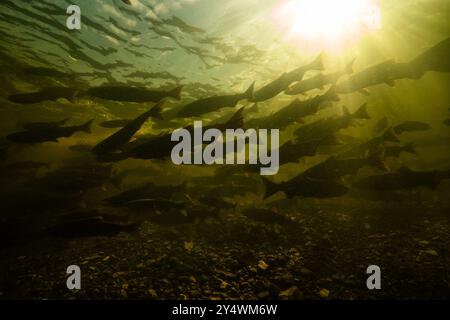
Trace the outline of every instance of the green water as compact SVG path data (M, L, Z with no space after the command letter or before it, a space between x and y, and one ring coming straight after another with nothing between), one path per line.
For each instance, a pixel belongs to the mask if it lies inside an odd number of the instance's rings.
M80 96L73 100L61 99L28 105L15 104L7 98L14 94L34 92L46 87L72 87L84 91L92 87L115 85L163 90L183 86L181 100L168 99L164 104L163 121L149 119L134 137L166 133L192 124L194 119L173 118L173 110L178 106L209 96L243 93L254 81L257 89L296 68L309 63L322 53L325 73L340 70L354 58L354 73L387 60L407 63L450 35L450 3L445 0L381 0L381 29L372 31L338 51L302 47L285 39L270 17L276 1L136 0L129 6L117 0L91 1L19 1L3 0L0 4L0 123L1 149L6 151L1 167L1 249L4 253L0 266L9 279L1 279L0 298L130 298L259 299L284 297L279 293L295 286L302 292L289 298L325 298L321 289L331 290L330 298L448 298L449 232L449 180L444 180L434 189L420 187L396 192L369 192L362 194L352 188L352 182L381 173L374 168L364 167L355 174L343 178L350 192L342 197L323 199L310 197L288 199L281 193L263 201L264 185L260 176L253 173L218 176L215 166L176 166L168 159L142 160L135 158L101 165L90 151L73 151L71 147L81 145L93 146L118 130L99 127L103 121L134 118L151 108L154 103L126 103ZM391 87L385 83L367 88L370 95L359 93L339 94L340 101L305 119L305 123L344 114L343 107L353 112L366 102L371 118L339 132L355 141L337 148L321 148L316 155L282 166L272 182L286 181L351 145L364 142L374 137L374 128L380 119L387 117L391 127L406 121L418 121L430 124L431 130L402 134L400 144L413 143L418 155L405 154L385 160L392 173L404 166L416 171L450 170L450 128L442 123L450 117L450 73L427 72L419 79L400 79ZM203 196L215 204L217 197L236 205L236 209L215 207L212 219L160 226L142 212L107 206L104 199L150 182L172 186L187 183L188 190L171 198L192 200L189 210L210 210L195 208L196 197ZM113 221L144 222L137 232L66 240L51 238L45 232L46 228L59 222L58 217L71 213L92 210L104 216L113 215ZM69 118L67 125L78 125L95 118L91 134L81 132L55 142L20 144L9 141L5 136L21 130L22 123L56 121ZM83 292L74 293L61 288L59 276L69 264L84 263L90 268L92 282ZM258 112L244 112L244 120L269 116L296 99L306 100L327 91L330 85L298 96L280 95L258 104ZM365 269L371 262L386 266L388 289L373 294L365 289ZM82 164L89 167L110 166L111 173L93 187L83 185L94 173L89 169L65 176L65 169ZM292 225L282 225L273 217L267 220L246 216L243 210L254 208L272 210L292 220ZM228 119L239 107L254 105L243 98L235 108L224 108L200 117L206 124ZM66 9L71 3L81 7L81 30L68 30ZM66 77L37 76L24 73L25 67L43 67L65 72ZM45 162L43 167L16 171L7 166L26 161ZM280 133L280 143L292 140L292 132L305 124L294 122ZM51 189L48 177L59 170L64 172L55 178L59 187ZM82 186L65 188L79 173ZM315 76L319 71L308 71L304 78ZM268 272L261 266L260 260L269 265ZM303 268L312 269L312 277ZM93 263L88 258L99 255ZM122 172L120 183L115 179Z

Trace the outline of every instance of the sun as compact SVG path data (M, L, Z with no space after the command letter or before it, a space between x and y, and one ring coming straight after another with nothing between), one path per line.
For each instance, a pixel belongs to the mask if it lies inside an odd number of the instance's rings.
M318 50L340 50L344 48L349 44L358 41L361 37L370 32L381 28L381 12L378 0L282 0L272 9L272 17L275 23L280 29L285 40L296 43L304 48L306 47Z

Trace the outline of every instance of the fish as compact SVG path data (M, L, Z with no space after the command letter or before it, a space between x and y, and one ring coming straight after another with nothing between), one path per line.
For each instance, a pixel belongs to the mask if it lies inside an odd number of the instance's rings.
M70 137L76 133L79 132L91 133L91 126L94 120L94 118L83 124L78 126L56 127L52 128L48 128L44 130L34 130L18 132L8 135L7 138L9 140L16 143L22 143L33 144L47 142L58 142L58 139L62 138L66 138Z
M99 143L92 149L92 152L97 155L100 155L113 152L119 149L129 142L132 137L139 131L144 123L151 117L162 119L161 113L164 102L160 102L148 111L142 114L129 123L121 129L115 133Z
M297 81L301 81L303 78L305 73L310 70L323 70L324 68L322 61L322 55L319 55L313 62L305 66L300 67L296 69L282 75L277 79L271 82L255 92L253 97L252 102L260 102L268 100L276 96L284 91L293 83Z
M411 154L416 155L418 154L416 149L415 148L414 143L408 143L410 144L399 146L389 146L384 148L384 154L385 158L397 158L403 153L407 153Z
M163 133L158 136L147 139L137 140L128 145L128 149L124 152L130 157L140 159L163 159L169 157L171 154L172 150L179 142L171 140L172 132ZM227 121L210 125L203 128L204 131L214 128L223 131L227 129L236 129L243 128L243 112L246 107L242 107L234 113L232 117ZM194 135L194 129L193 124L184 128Z
M410 63L420 70L423 73L430 71L441 72L450 72L450 63L448 58L450 53L450 36L424 52L411 61Z
M366 142L357 145L352 147L348 150L341 153L338 157L341 158L363 157L369 154L377 152L378 150L384 143L389 142L399 143L400 141L397 136L393 130L393 128L389 128L389 129L379 136L371 139Z
M45 77L60 78L66 78L72 76L68 74L51 68L43 67L27 67L23 69L24 74L29 75Z
M292 141L288 141L280 147L279 153L280 155L280 166L285 164L298 162L301 158L306 157L311 157L316 155L319 147L320 147L321 143L320 141L315 141L303 143L300 143Z
M295 222L290 218L273 210L260 208L248 208L243 210L242 214L248 218L260 222L267 224L291 225Z
M362 71L351 76L347 79L339 83L336 88L336 91L341 94L346 94L355 92L359 92L368 95L369 93L365 88L381 84L386 84L392 87L395 85L395 80L406 79L420 79L423 73L413 65L408 63L397 63L393 60L389 60L384 62L367 68Z
M197 117L209 113L217 111L223 108L230 107L235 107L239 101L246 99L249 100L253 97L254 82L245 92L241 94L220 96L215 96L198 100L188 104L182 107L180 111L179 110L176 116L180 118L191 117Z
M166 185L156 185L153 183L146 183L148 184L122 192L112 197L103 200L113 207L121 207L130 202L141 199L169 199L173 194L178 193L184 192L187 184L181 184L176 186Z
M262 178L265 187L264 200L279 192L283 192L288 198L298 197L305 198L314 198L321 199L339 197L345 195L349 190L342 182L340 179L331 179L327 180L317 179L312 179L301 174L288 181L277 184L271 181L266 178Z
M327 102L339 101L339 97L335 92L333 87L324 94L305 100L296 99L289 104L273 114L266 117L252 119L247 121L247 125L250 127L269 129L283 129L292 124L302 122L302 119L308 116L314 115L321 109L323 104Z
M344 176L357 174L360 169L366 166L370 166L379 169L383 171L387 171L387 168L382 158L382 153L377 152L370 155L366 158L339 159L333 155L326 160L316 165L302 173L302 176L307 178L314 179L331 180L340 178Z
M304 94L311 90L316 89L323 89L326 85L330 84L335 85L339 79L343 76L347 74L353 74L353 65L355 60L352 60L343 70L328 74L320 74L316 76L301 81L291 86L285 90L285 94L289 95L293 95Z
M297 143L305 144L311 141L319 141L324 143L337 141L332 137L339 131L347 128L355 123L355 121L362 120L367 120L371 118L367 110L367 103L365 103L353 113L351 113L344 107L344 117L333 117L316 121L302 126L294 131L294 135Z
M172 16L171 18L163 20L163 23L169 25L174 26L178 28L182 31L188 33L205 33L206 31L202 29L188 24L180 18L176 16Z
M122 0L123 3L128 5L132 6L132 4L131 0Z
M166 98L172 98L180 101L181 96L182 86L176 87L175 89L168 91L161 91L148 89L144 87L137 87L115 86L103 86L101 87L93 87L88 90L89 95L93 98L98 98L108 100L124 102L133 102L137 103L152 102L157 103Z
M142 222L138 222L126 224L122 224L105 221L103 217L99 216L100 217L95 217L61 223L50 227L46 230L49 235L67 238L89 237L102 236L115 236L122 232L129 233L137 231Z
M62 87L48 87L36 92L10 95L8 98L9 101L19 104L34 104L46 101L55 101L59 99L64 98L70 101L74 100L78 93L78 90L72 88Z
M436 189L443 180L450 179L450 171L414 171L406 167L402 167L397 172L363 178L354 184L354 187L365 190L390 191L405 190L411 190L421 186L429 189Z
M67 118L59 121L47 122L35 122L25 123L21 125L22 128L29 131L38 130L46 130L54 128L60 127L66 124L69 119L70 118Z
M394 126L393 130L394 130L395 134L400 135L407 132L426 131L430 130L433 128L428 124L423 122L415 121L406 121L398 125Z
M117 128L122 128L124 127L132 121L134 120L132 119L118 119L116 120L112 120L106 121L99 123L99 127L100 126L104 128L112 128L110 129Z

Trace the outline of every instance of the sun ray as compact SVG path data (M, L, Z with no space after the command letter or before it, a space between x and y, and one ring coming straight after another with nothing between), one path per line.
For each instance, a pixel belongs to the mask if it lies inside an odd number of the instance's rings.
M294 43L303 48L308 48L314 51L328 50L333 51L340 51L348 45L356 42L363 36L373 30L377 30L381 28L381 14L380 7L377 0L344 0L340 1L332 0L282 0L272 9L272 18L282 33L285 41Z

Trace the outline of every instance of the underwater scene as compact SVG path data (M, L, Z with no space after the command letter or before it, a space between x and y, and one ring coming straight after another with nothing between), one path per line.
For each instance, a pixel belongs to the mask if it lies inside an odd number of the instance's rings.
M321 300L450 299L450 0L223 0L1 0L0 13L0 299L239 300Z

